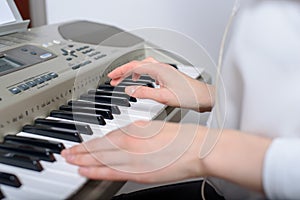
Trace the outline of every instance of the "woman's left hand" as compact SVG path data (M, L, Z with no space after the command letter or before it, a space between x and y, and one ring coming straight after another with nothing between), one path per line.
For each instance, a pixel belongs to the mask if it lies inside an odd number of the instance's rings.
M197 125L169 123L161 121L138 121L120 129L114 131L101 138L97 138L73 147L62 152L62 156L65 157L67 162L80 166L79 173L91 179L112 180L129 180L146 183L154 183L174 181L195 177L206 174L205 169L202 165L199 157L199 153L203 137L208 129Z

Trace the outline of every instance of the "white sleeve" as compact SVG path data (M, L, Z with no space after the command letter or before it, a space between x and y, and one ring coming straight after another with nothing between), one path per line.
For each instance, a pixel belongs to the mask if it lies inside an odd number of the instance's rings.
M263 172L263 183L264 189L266 194L269 199L300 199L300 189L299 185L300 181L300 138L278 138L273 141L266 154L264 163Z

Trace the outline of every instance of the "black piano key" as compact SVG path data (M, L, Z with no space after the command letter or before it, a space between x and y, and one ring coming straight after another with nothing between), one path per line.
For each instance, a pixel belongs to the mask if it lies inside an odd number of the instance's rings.
M52 162L56 161L55 157L54 156L51 152L46 149L43 148L26 145L20 144L16 144L0 143L0 149L1 151L14 152L20 154L20 155L31 156L38 158L40 160L49 161L47 162Z
M108 91L98 89L96 90L92 90L88 91L88 94L93 95L102 95L107 96L120 97L128 99L131 102L137 102L137 99L134 97L132 97L128 95L127 94L122 92Z
M43 168L38 159L36 158L31 157L17 154L18 153L2 151L0 149L0 163L13 166L27 169L40 172L41 170L42 172Z
M80 96L80 99L88 101L90 101L98 103L103 103L117 105L119 106L130 107L130 103L129 103L128 99L119 97L108 96L96 95L84 94Z
M2 192L0 188L0 199L4 199L5 197L5 196Z
M119 114L117 115L121 114L120 110L117 105L102 104L93 102L86 101L82 101L72 100L68 102L68 105L72 106L81 107L85 107L101 109L105 109L109 110L114 114Z
M58 120L49 119L39 118L34 121L36 125L37 124L42 125L46 125L55 127L67 129L76 130L81 134L92 135L93 133L93 132L89 125L81 123L81 124L74 122L70 122Z
M20 136L10 135L8 135L4 137L4 143L17 144L25 144L34 146L39 147L45 148L51 152L60 154L63 149L65 149L65 147L63 143L52 141L39 139L26 137Z
M26 132L38 135L56 138L70 141L77 142L81 142L83 141L80 135L77 131L65 129L62 129L55 127L40 125L26 125L23 127L23 131Z
M137 85L150 87L154 88L154 86L152 82L145 80L139 80L135 81L126 79L124 80L117 85L118 86L133 86ZM108 85L110 86L110 81L107 81L103 84Z
M7 185L13 187L19 188L22 185L19 179L16 175L10 173L0 172L0 184Z
M173 67L178 70L178 68L176 64L169 63L165 63Z
M139 86L144 86L154 88L154 87L153 83L145 81L131 81L125 80L127 81L123 81L117 86L137 86L141 85Z
M115 86L105 85L101 85L97 88L100 89L108 91L114 91L121 92L125 92L125 86Z
M100 115L104 117L102 118L109 119L113 119L113 116L111 111L106 109L100 109L84 107L80 107L64 105L59 107L60 110L76 112L88 113L93 114Z
M60 110L55 110L50 112L50 116L53 117L65 119L75 121L83 122L100 125L105 125L106 123L103 117L99 115L90 114L77 112L64 111Z

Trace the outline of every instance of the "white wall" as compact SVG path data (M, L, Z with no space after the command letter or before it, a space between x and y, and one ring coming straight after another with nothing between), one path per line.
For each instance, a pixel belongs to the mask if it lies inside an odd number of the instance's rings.
M192 38L205 47L215 60L217 57L219 45L225 24L229 15L234 0L154 0L150 1L142 0L110 0L106 1L98 0L46 0L46 6L48 23L54 23L77 19L86 19L114 25L127 30L146 27L155 27L171 29L184 34Z

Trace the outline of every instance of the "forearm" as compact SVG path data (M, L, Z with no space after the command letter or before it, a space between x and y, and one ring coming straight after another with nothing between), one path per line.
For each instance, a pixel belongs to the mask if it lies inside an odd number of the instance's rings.
M223 130L222 134L217 142L217 144L209 155L202 160L204 165L207 170L207 175L224 179L235 183L253 190L263 193L262 178L262 173L263 165L265 154L271 142L271 139L261 137L243 133L238 131L228 130Z

